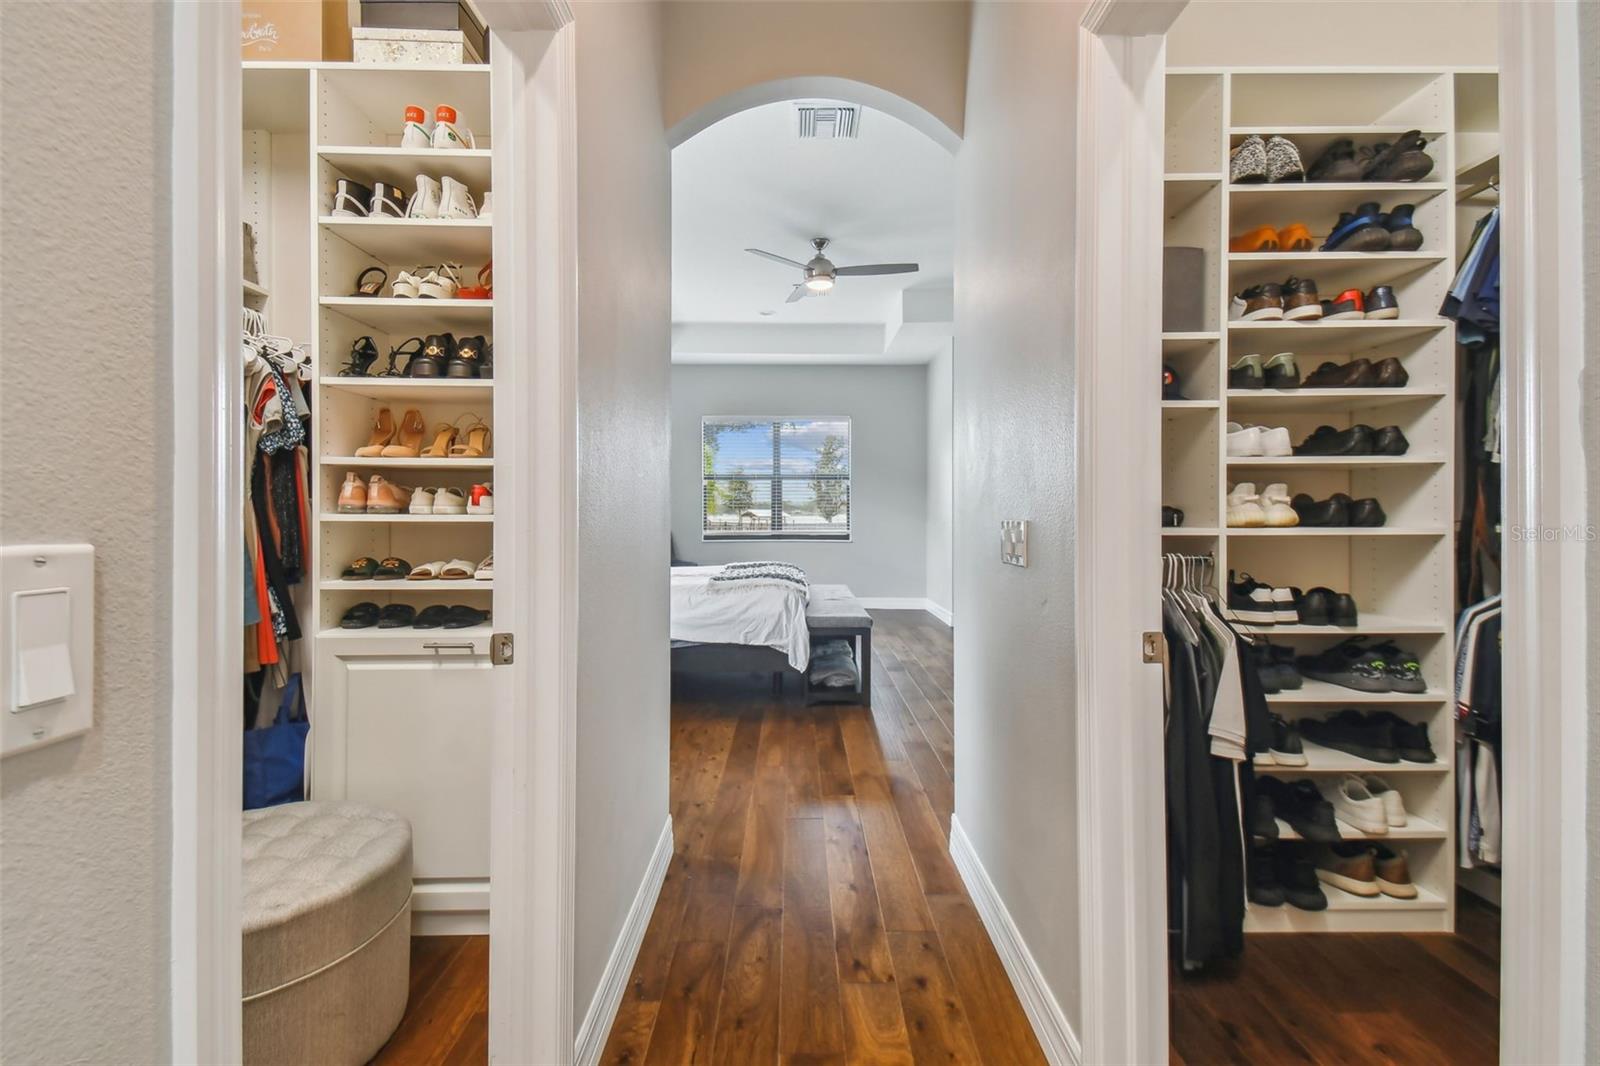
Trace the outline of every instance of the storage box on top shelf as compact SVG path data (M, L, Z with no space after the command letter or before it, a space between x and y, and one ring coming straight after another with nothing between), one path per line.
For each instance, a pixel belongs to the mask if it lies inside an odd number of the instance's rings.
M463 35L466 51L474 56L471 62L482 62L487 55L486 30L465 0L361 0L361 26L365 29L420 31L456 31ZM431 46L437 41L433 38L417 38L418 43Z
M352 54L350 25L346 0L244 0L241 11L241 55L245 61L350 61Z

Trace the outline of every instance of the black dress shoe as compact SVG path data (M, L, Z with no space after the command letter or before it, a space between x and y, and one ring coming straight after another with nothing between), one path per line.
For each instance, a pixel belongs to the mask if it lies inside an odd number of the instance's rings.
M1380 527L1386 524L1386 515L1377 499L1373 498L1364 498L1354 501L1349 505L1346 524L1353 527Z
M1293 449L1296 455L1309 456L1361 456L1373 454L1373 433L1370 426L1357 425L1345 430L1335 430L1329 426L1321 426L1301 444Z
M421 378L437 378L445 376L446 363L454 353L456 345L453 335L447 333L439 335L429 335L425 340L420 354L413 357L409 363L407 372L409 376Z
M1351 595L1347 593L1336 593L1332 596L1329 614L1330 624L1338 626L1354 626L1358 624L1359 616L1356 603Z
M1400 388L1405 387L1409 380L1409 375L1399 359L1392 357L1381 359L1374 367L1374 375L1372 384L1376 387L1391 388Z
M1366 319L1391 319L1398 318L1400 313L1398 302L1392 287L1388 285L1379 285L1372 288L1365 297Z
M1162 510L1162 526L1169 528L1182 527L1184 519L1184 513L1181 509L1163 505Z
M1307 527L1340 527L1350 525L1350 518L1346 503L1336 497L1319 502L1308 494L1300 493L1292 498L1291 506L1300 518L1299 525Z
M1373 455L1405 455L1409 447L1409 442L1399 427L1391 425L1377 430L1373 438Z
M1297 600L1296 606L1299 625L1329 625L1333 594L1331 590L1325 587L1315 587L1302 594Z
M1329 361L1322 363L1315 371L1302 381L1302 388L1345 388L1368 387L1376 381L1373 365L1367 358L1357 358L1344 365Z

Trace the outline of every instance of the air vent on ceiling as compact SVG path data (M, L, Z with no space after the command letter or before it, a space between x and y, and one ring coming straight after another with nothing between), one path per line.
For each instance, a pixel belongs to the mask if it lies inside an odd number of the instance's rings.
M798 135L800 139L819 139L854 138L858 137L860 116L859 108L853 105L834 105L796 104L798 119Z

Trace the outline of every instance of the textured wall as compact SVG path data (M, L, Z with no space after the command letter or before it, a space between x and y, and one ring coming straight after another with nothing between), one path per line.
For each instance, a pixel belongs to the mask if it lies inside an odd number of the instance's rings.
M1071 1024L1080 1019L1075 767L1074 564L1075 372L1073 290L1077 30L1085 4L975 4L972 24L965 139L958 156L955 376L955 597L960 612L956 664L956 813ZM1030 567L1021 570L999 563L999 522L1011 518L1031 520Z
M1582 384L1585 402L1584 447L1588 470L1586 501L1590 526L1600 528L1600 3L1580 4L1581 103L1583 119L1584 228L1585 316L1585 364ZM1600 951L1600 543L1591 543L1587 551L1589 597L1587 615L1589 690L1588 830L1589 886L1587 935L1588 977L1587 1062L1600 1062Z
M167 254L171 48L169 8L157 3L30 3L0 2L0 121L8 148L0 165L0 336L0 533L6 543L87 541L97 545L96 698L94 732L0 763L0 1060L11 1063L159 1062L167 1055L169 1015L168 956L170 764L166 629L169 623L169 514Z
M952 344L947 344L929 364L927 370L927 478L926 597L948 611L954 611L953 572L954 473L953 424L953 393L954 353Z
M779 558L805 567L813 583L844 583L862 597L924 597L926 585L925 549L927 522L927 372L924 366L769 366L679 365L672 368L672 525L680 556L703 563ZM700 420L705 415L851 416L853 540L847 543L761 542L702 542L700 530L701 465Z
M669 728L668 548L670 168L661 115L660 12L656 4L624 2L577 4L577 53L579 261L579 578L578 783L575 1026L582 1022L668 812Z
M1169 30L1167 63L1174 66L1290 66L1300 64L1419 65L1436 64L1493 66L1497 64L1497 2L1491 0L1206 0L1192 0ZM1377 32L1361 34L1359 50L1352 50L1350 36L1341 30L1354 26L1375 27Z

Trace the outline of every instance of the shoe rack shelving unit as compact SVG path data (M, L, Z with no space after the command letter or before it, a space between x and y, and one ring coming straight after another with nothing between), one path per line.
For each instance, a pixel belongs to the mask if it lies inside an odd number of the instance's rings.
M493 447L484 458L356 458L383 406L399 424L408 408L422 412L427 446L441 423L496 422L494 380L338 376L356 339L371 335L381 355L367 373L382 373L390 349L437 332L494 339L494 301L392 298L390 286L400 271L448 262L460 264L464 285L492 255L492 221L334 218L329 213L337 179L393 182L411 194L418 174L462 180L480 207L492 180L490 69L487 65L398 66L338 63L245 63L245 214L263 236L261 296L245 295L267 308L273 330L309 343L314 367L312 445L313 571L303 616L314 665L307 672L312 731L307 755L310 799L353 799L397 810L411 819L414 837L413 933L488 932L489 736L492 695L488 646L493 623L465 629L342 629L338 623L357 602L465 605L493 611L494 581L351 580L340 575L354 558L397 556L416 564L462 557L475 564L493 552L496 524L493 515L339 514L335 504L347 471L405 485L462 489L494 479ZM475 135L475 149L415 150L399 148L405 106L451 104ZM375 265L389 275L379 298L352 297L358 273Z
M1257 766L1257 773L1316 780L1329 794L1346 772L1382 775L1404 796L1409 825L1380 838L1406 850L1418 898L1357 897L1324 885L1330 907L1322 912L1248 906L1246 931L1447 931L1454 926L1455 806L1452 653L1456 433L1454 328L1438 312L1458 261L1456 198L1458 160L1484 160L1497 152L1496 123L1477 114L1470 130L1458 129L1458 100L1492 98L1493 73L1482 69L1306 68L1173 68L1166 81L1165 244L1204 249L1204 319L1195 331L1163 333L1163 361L1178 371L1185 400L1163 402L1163 503L1184 509L1186 525L1162 530L1166 550L1214 554L1220 582L1232 569L1276 586L1326 587L1353 593L1361 612L1355 627L1280 625L1258 629L1271 640L1309 654L1355 634L1392 638L1418 654L1430 690L1422 694L1364 693L1306 679L1302 688L1266 697L1273 710L1291 719L1328 716L1344 707L1390 711L1427 725L1438 762L1426 765L1373 763L1308 743L1306 767ZM1360 147L1412 129L1422 130L1436 168L1423 182L1229 184L1229 151L1251 133L1286 135L1297 144L1308 169L1333 139L1352 137ZM1229 253L1229 237L1257 226L1304 222L1321 241L1342 213L1369 199L1387 208L1413 202L1425 242L1416 252L1341 253L1307 252ZM1399 319L1328 322L1229 322L1230 296L1251 285L1293 276L1313 278L1324 298L1351 287L1392 284L1401 306ZM1389 516L1383 528L1226 529L1225 494L1240 481L1286 483L1291 494L1376 496ZM1227 457L1226 422L1287 427L1296 444L1319 425L1398 424L1411 444L1404 457ZM1243 355L1293 352L1303 378L1324 362L1398 357L1411 377L1402 389L1229 390L1226 370ZM1341 824L1346 839L1363 835Z

